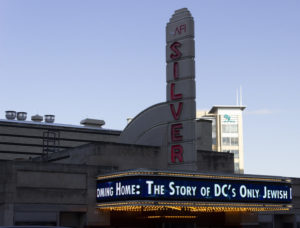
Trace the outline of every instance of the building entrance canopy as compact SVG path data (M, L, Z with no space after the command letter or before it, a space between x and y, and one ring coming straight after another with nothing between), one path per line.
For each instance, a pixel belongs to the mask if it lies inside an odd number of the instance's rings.
M289 179L264 176L243 176L234 175L230 176L222 175L212 175L208 174L164 171L135 170L100 176L97 179L97 207L101 209L117 211L126 211L171 210L183 210L204 212L223 211L273 211L288 210L291 208L292 196L292 189Z

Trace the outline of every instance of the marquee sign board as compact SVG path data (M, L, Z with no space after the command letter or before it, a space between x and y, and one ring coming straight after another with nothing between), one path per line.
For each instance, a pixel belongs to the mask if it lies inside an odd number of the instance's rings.
M160 176L151 177L143 176L133 176L129 177L125 177L112 179L97 180L97 202L99 203L103 202L124 201L129 200L178 201L217 202L238 203L242 202L251 203L269 203L284 204L291 203L292 197L292 189L289 183L268 182L237 180L231 179L227 180L217 179L195 178Z

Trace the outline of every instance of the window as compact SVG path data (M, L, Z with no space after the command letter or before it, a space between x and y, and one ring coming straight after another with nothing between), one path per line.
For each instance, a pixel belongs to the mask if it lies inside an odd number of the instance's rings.
M222 152L229 152L234 154L234 158L238 159L239 157L239 150L228 150L224 149L226 150L222 150Z
M214 136L212 139L212 144L215 145L216 145L216 138Z
M228 137L223 137L222 140L222 145L226 146L230 146L230 138Z
M225 133L238 133L238 125L236 124L223 124L222 127L222 132Z
M238 140L238 138L236 137L232 138L231 139L231 145L234 146L238 146L239 145Z
M230 150L230 152L234 154L234 158L239 158L239 151L237 150Z
M237 146L239 145L238 141L238 137L222 137L222 145L225 146Z
M237 162L235 162L234 165L234 170L236 173L240 171L239 167L239 163Z

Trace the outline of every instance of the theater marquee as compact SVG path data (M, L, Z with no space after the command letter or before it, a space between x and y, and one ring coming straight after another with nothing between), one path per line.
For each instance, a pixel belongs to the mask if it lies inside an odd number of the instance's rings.
M180 209L197 208L202 211L220 208L231 210L265 211L266 210L289 210L292 199L292 189L288 179L282 179L265 177L245 176L220 176L191 173L176 173L161 171L131 171L107 176L99 176L97 182L97 199L98 207L122 210L122 208L127 210L131 208L140 209L144 208L161 209L174 206Z

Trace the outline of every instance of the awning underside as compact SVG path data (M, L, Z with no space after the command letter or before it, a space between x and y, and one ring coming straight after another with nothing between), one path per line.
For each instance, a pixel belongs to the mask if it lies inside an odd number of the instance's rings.
M160 211L164 212L167 211L186 212L184 213L191 212L189 213L204 212L243 212L276 211L287 211L291 209L293 205L287 204L261 204L257 203L253 204L247 203L233 203L211 202L183 202L149 201L123 201L121 202L98 203L96 207L102 210L115 211L128 211L143 212Z

